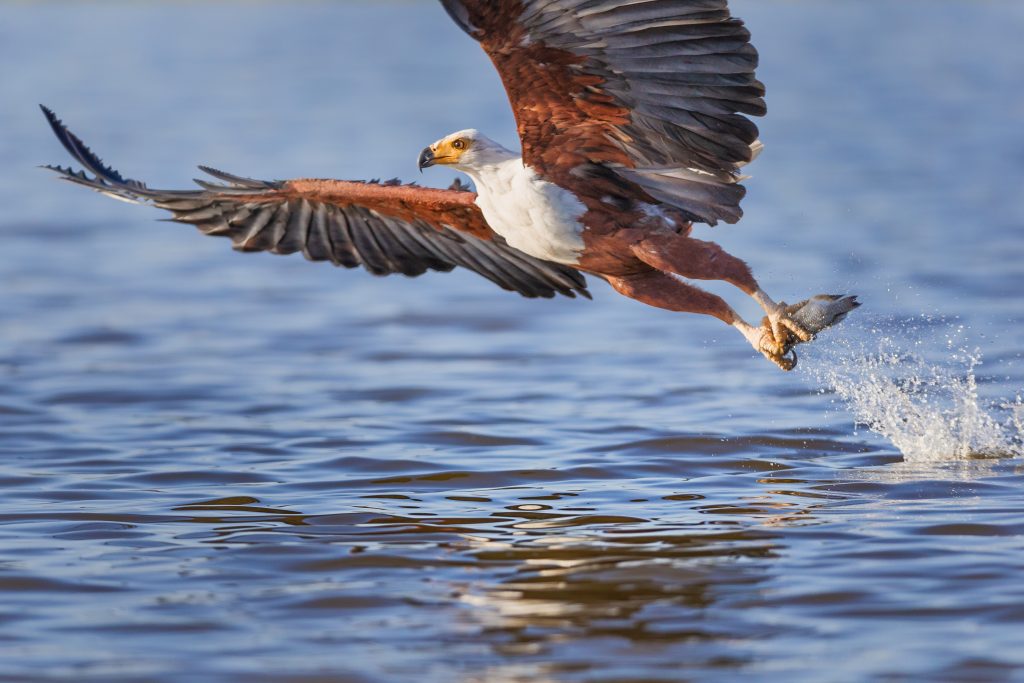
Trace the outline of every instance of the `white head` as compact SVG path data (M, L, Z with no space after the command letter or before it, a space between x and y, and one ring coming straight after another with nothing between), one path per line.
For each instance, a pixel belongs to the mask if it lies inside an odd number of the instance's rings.
M518 154L507 149L474 129L468 129L453 133L432 144L421 152L418 162L420 170L435 165L447 165L464 172L470 171L518 157Z

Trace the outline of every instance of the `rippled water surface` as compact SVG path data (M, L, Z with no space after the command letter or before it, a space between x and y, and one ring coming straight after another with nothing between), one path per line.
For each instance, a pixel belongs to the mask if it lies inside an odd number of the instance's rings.
M418 149L449 131L473 125L512 145L515 129L490 64L433 3L0 3L0 202L0 681L598 682L710 680L1024 680L1024 501L1019 439L1024 267L1024 184L1023 7L1015 2L736 2L762 52L771 114L761 127L769 149L753 168L745 222L715 230L714 238L751 262L768 291L789 299L825 291L855 291L867 304L839 330L815 343L793 376L775 371L718 322L646 309L594 282L595 301L530 302L503 292L472 274L380 279L289 258L242 256L186 227L152 221L158 214L56 183L33 165L66 160L34 106L50 104L109 162L158 186L185 186L199 162L258 177L413 177ZM439 170L422 178L443 185L452 177Z

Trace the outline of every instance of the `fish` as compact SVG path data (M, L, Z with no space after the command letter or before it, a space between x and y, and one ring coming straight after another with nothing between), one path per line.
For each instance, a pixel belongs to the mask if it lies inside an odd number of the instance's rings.
M795 304L787 306L786 310L792 319L813 335L817 334L843 321L849 313L862 305L855 295L834 295L820 294ZM785 345L785 354L789 352L802 341L791 333Z

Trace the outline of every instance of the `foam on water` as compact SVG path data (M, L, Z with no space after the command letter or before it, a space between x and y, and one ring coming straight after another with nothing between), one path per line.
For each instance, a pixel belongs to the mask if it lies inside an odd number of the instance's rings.
M822 393L833 393L852 413L857 422L891 441L908 461L935 461L984 457L1024 457L1024 404L1021 397L992 399L982 397L976 371L983 363L981 353L965 341L969 331L962 325L953 325L942 319L923 317L911 320L901 319L869 320L866 326L850 322L807 347L801 358L804 373L820 385Z

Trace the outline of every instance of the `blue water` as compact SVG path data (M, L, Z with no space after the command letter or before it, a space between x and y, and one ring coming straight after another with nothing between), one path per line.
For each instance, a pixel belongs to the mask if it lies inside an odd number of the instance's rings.
M382 279L290 258L241 255L185 226L154 222L159 211L120 204L53 180L34 165L67 161L35 107L51 105L107 162L156 186L186 186L201 162L254 177L400 177L447 186L453 173L415 174L417 151L445 133L472 126L511 146L515 131L500 84L486 59L433 2L259 3L0 3L0 292L0 681L526 682L1024 680L1024 501L1019 439L1024 267L1023 6L1009 1L733 1L760 48L770 110L742 224L700 232L748 260L772 296L792 300L823 291L857 292L866 306L806 350L801 370L787 376L753 354L736 332L713 320L646 309L594 281L595 301L527 302L469 273ZM755 307L718 287L751 318Z

